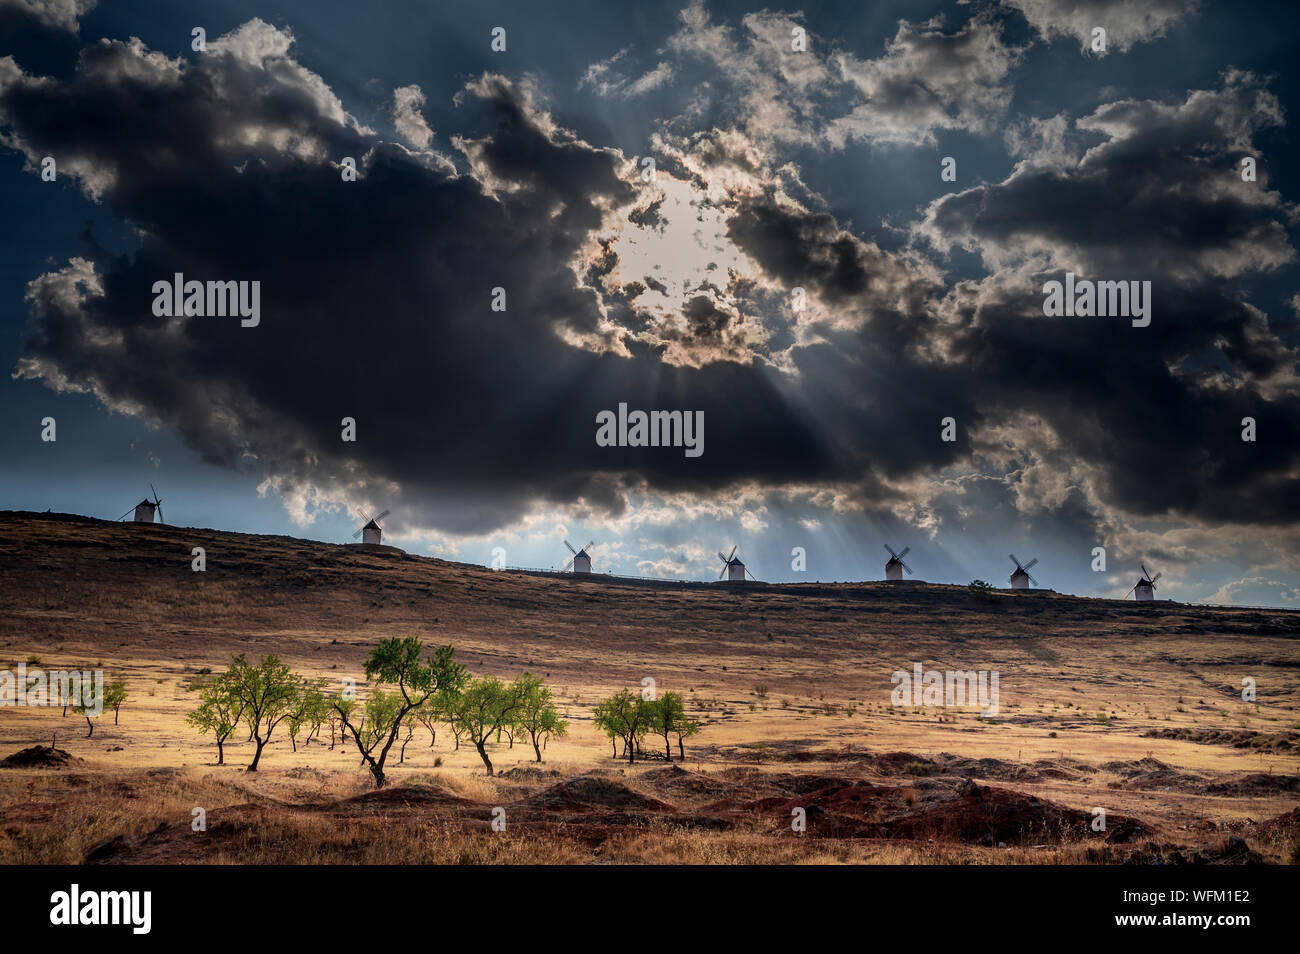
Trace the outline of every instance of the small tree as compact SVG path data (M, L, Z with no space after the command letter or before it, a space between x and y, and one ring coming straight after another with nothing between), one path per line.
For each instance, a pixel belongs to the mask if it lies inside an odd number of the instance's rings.
M679 692L666 692L655 702L649 704L652 730L664 739L666 760L671 760L670 735L680 733L687 722L683 698Z
M650 729L656 703L646 701L626 688L596 705L594 712L594 724L612 738L619 738L624 742L624 752L628 757L629 764L634 764L636 751L639 742Z
M438 648L433 655L421 662L423 644L417 637L401 638L394 637L381 640L367 659L364 670L368 679L375 683L396 686L396 692L386 693L377 688L363 710L364 737L359 726L353 726L350 714L335 703L344 724L351 732L365 763L369 767L378 788L386 783L384 768L389 751L400 733L403 719L437 694L454 694L468 677L465 667L453 661L454 649L449 645Z
M568 722L561 718L554 704L552 690L545 685L543 678L525 672L514 682L521 701L515 720L518 728L528 736L534 748L537 763L542 761L540 744L552 737L561 737L567 733Z
M118 725L120 709L129 696L124 680L118 679L108 685L105 691L104 705L111 708L114 712L114 726Z
M522 700L518 684L507 684L496 678L490 676L473 680L454 701L456 717L460 728L466 737L474 743L489 776L494 775L494 768L486 750L486 744L501 728L515 720L522 705Z
M276 655L268 655L256 667L248 662L243 654L232 657L232 665L223 678L228 681L229 690L237 701L256 746L254 757L247 770L251 772L257 771L263 749L270 740L276 727L295 711L300 695L300 684L288 665L281 663Z
M202 734L213 732L218 748L218 765L224 765L224 743L235 730L242 718L243 708L240 699L231 691L225 676L196 680L187 688L192 691L199 690L201 702L198 708L186 716L186 720Z
M304 680L293 706L286 720L286 730L290 737L294 752L297 752L296 739L303 728L308 729L305 745L318 730L329 712L328 704L323 690L324 680L315 680Z

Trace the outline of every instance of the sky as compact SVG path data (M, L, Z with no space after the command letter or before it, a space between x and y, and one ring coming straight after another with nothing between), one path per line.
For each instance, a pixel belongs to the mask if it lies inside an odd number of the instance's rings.
M878 580L891 544L923 581L1006 585L1014 552L1045 588L1085 595L1123 597L1146 568L1159 573L1158 599L1300 607L1300 418L1296 18L1293 4L1094 0L875 3L477 4L0 0L0 366L0 508L118 517L156 486L169 524L350 542L365 513L388 510L384 540L414 553L482 564L558 568L589 539L596 572L688 579L714 579L732 546L758 580ZM598 441L598 415L620 408L703 416L703 450ZM166 314L156 288L180 272L186 281L259 283L258 315ZM1147 314L1048 315L1048 288L1066 278L1149 290Z

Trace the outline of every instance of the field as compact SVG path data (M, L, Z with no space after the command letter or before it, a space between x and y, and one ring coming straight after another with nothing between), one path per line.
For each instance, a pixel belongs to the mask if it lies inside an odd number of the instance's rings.
M917 583L656 586L503 572L372 548L174 527L120 524L55 514L0 513L0 667L101 668L126 680L130 694L116 725L108 712L87 739L87 722L55 708L0 708L0 757L51 743L72 757L61 766L0 766L0 860L8 863L473 862L1295 863L1300 860L1300 613L1075 598L1046 592L998 593L985 601L959 587ZM331 680L359 678L368 650L384 636L419 636L428 646L450 643L473 673L512 677L525 670L547 677L571 726L535 763L530 745L504 738L490 750L499 774L489 778L473 748L417 728L386 789L375 791L353 748L323 735L295 748L280 732L255 774L244 771L253 748L238 735L217 767L215 746L183 721L195 698L185 687L203 670L224 668L233 653L277 654L297 670ZM659 691L678 690L704 728L670 764L653 736L635 766L617 759L590 719L599 698L649 677ZM998 671L999 711L987 717L974 708L894 706L890 674L919 664L928 669ZM191 548L206 549L207 571L191 571ZM1240 698L1246 677L1256 680L1256 702ZM1106 831L1092 831L1095 808L1106 810ZM805 833L790 829L796 808L807 816ZM207 831L190 827L195 808L206 813ZM504 809L505 831L490 827L496 808Z

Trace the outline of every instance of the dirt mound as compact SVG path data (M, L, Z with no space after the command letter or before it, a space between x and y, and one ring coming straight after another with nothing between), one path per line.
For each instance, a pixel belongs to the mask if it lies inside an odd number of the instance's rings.
M638 776L638 782L648 785L657 792L662 792L677 798L693 798L718 799L733 791L736 785L704 774L690 772L677 765L648 771Z
M1300 837L1300 807L1261 822L1255 826L1257 832L1263 836L1290 838Z
M332 809L362 808L389 809L394 807L448 805L477 805L478 803L454 794L440 787L423 784L416 784L378 789L332 803L324 807Z
M1133 790L1162 790L1192 792L1199 791L1206 781L1203 777L1182 772L1156 759L1148 757L1135 761L1114 761L1103 764L1102 769L1122 777L1107 784L1111 788Z
M670 812L674 810L672 805L636 791L621 782L591 775L585 775L552 786L522 802L520 807L547 812L582 813L595 811L634 812Z
M936 767L933 761L922 756L904 752L894 752L864 757L861 761L863 765L881 775L887 776L927 774Z
M1036 842L1055 842L1083 837L1089 832L1090 814L1018 792L997 788L983 788L969 795L923 805L919 810L882 824L882 835L897 838L934 838L995 846L1000 844L1024 845Z
M1203 729L1183 728L1161 728L1145 732L1142 737L1188 741L1200 744L1217 745L1274 752L1289 752L1300 746L1300 732L1270 734L1247 730Z
M0 767L9 768L59 768L84 761L63 750L49 746L37 745L21 750L0 760Z
M1204 794L1239 797L1262 796L1284 793L1300 793L1300 776L1259 773L1252 773L1205 784L1201 790Z
M558 778L561 774L558 770L550 769L542 769L532 766L517 766L499 773L500 778L512 780L531 781L554 778Z

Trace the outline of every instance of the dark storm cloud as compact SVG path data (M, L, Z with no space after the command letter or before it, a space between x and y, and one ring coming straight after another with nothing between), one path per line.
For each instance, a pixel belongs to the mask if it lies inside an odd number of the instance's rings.
M1242 182L1239 159L1255 155L1250 135L1283 121L1277 100L1249 75L1229 71L1220 90L1192 91L1181 104L1130 100L1103 106L1076 126L1108 137L1073 159L1058 153L1023 162L1007 180L949 195L933 203L918 231L940 247L965 246L1004 270L986 282L957 289L945 302L965 329L955 337L955 351L991 405L1041 414L1077 459L1101 469L1101 498L1130 513L1191 515L1208 521L1290 523L1300 517L1300 400L1296 351L1283 338L1284 321L1272 320L1244 300L1236 280L1247 274L1274 270L1295 258L1285 228L1295 209L1269 188L1263 169L1257 182ZM1149 328L1114 319L1044 319L1042 283L1068 269L1092 279L1152 281L1153 315ZM1253 444L1239 439L1243 417L1256 418L1261 439Z
M538 500L591 503L618 510L622 485L697 489L732 479L812 474L822 456L761 371L726 364L695 372L575 349L556 332L596 330L600 319L595 292L580 286L570 266L610 206L631 196L617 172L619 158L554 128L517 87L491 76L471 85L465 106L486 111L491 132L459 142L472 171L455 173L444 159L377 141L347 116L323 82L290 59L284 34L254 21L192 63L150 52L137 42L90 45L68 81L32 77L0 59L0 115L10 139L32 159L49 154L140 233L141 246L128 257L78 260L32 284L35 320L20 372L58 386L93 391L106 405L174 427L208 459L234 467L253 457L287 493L309 486L381 498L397 483L410 507L428 506L412 523L463 531L487 530L517 518ZM679 451L596 448L595 413L622 401L634 407L706 411L706 455L688 462ZM261 280L263 317L257 329L221 318L159 319L151 315L152 284L177 272L198 280ZM357 158L363 178L344 184L337 164L344 155ZM358 420L357 444L338 439L343 416ZM492 288L507 289L507 312L490 310Z
M0 121L10 142L34 160L47 153L141 235L141 246L125 259L98 253L33 282L34 330L19 371L57 386L92 390L106 405L172 426L208 458L229 466L263 466L286 495L311 487L392 503L397 484L408 523L460 532L485 532L523 516L540 500L619 513L629 490L716 492L743 485L839 494L851 506L889 508L901 484L956 467L977 468L1003 444L1017 461L979 496L1083 524L1097 507L1216 520L1295 522L1298 510L1295 355L1231 284L1238 276L1289 261L1282 201L1261 183L1251 192L1234 181L1236 153L1260 124L1281 119L1255 82L1238 76L1179 105L1125 101L1101 108L1078 127L1104 143L1083 155L1029 158L1007 180L936 201L917 230L937 246L978 248L1000 272L946 289L932 265L881 249L772 187L725 200L728 238L760 267L757 279L729 282L726 308L715 288L693 290L673 331L649 338L635 299L655 287L644 277L611 291L597 281L618 264L611 245L593 241L616 214L658 229L666 206L638 203L621 156L557 128L526 87L490 75L470 83L460 101L466 132L438 134L460 151L454 158L383 142L348 116L326 84L289 57L287 36L255 21L193 62L167 59L135 42L90 45L70 79L39 79L0 59ZM1156 313L1150 329L1100 319L1046 320L1041 314L1043 276L1069 264L1157 282ZM181 270L188 278L262 281L263 319L255 330L226 319L159 320L150 314L151 284ZM673 451L595 447L595 413L626 401L632 408L704 410L706 454L692 461ZM678 41L700 56L709 44L743 75L749 55L698 17ZM725 357L687 368L660 360L672 336ZM758 317L768 323L748 351L722 351ZM797 286L809 292L810 312L791 320L787 295ZM1260 420L1260 443L1241 444L1238 421L1247 414ZM343 184L337 162L355 156L363 178ZM818 81L785 66L781 82L799 90ZM339 419L357 418L359 442L340 443ZM1051 482L1034 460L1079 480L1074 488ZM955 444L938 440L941 417L960 422ZM489 308L496 286L508 291L507 312ZM786 29L758 19L750 32ZM751 160L726 166L764 173Z

